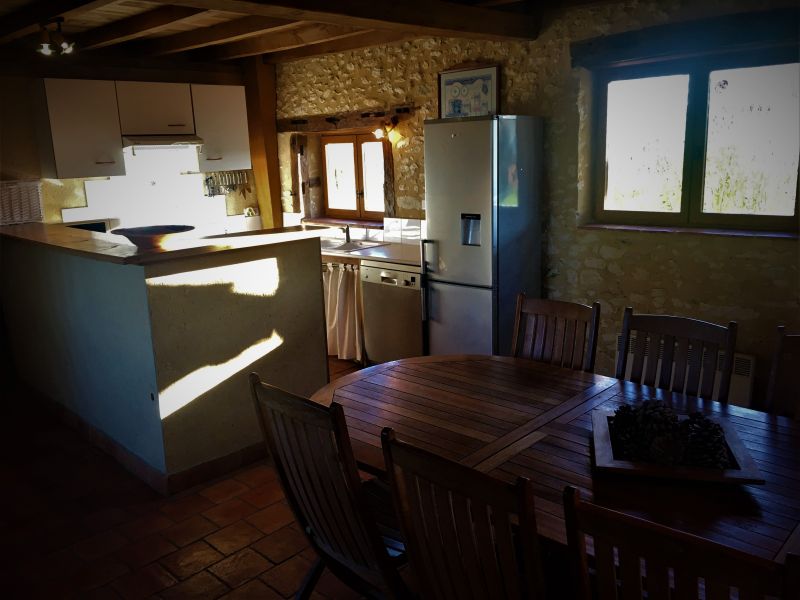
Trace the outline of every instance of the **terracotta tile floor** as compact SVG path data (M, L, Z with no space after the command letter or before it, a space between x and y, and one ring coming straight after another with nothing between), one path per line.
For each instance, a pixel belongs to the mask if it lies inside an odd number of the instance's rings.
M105 455L31 403L24 390L0 388L0 406L4 407L0 433L0 572L3 598L246 598L279 599L293 595L315 557L293 520L272 467L262 463L238 470L221 479L168 498L161 497ZM327 571L317 586L314 597L344 599L359 597ZM332 379L357 369L353 362L331 360Z

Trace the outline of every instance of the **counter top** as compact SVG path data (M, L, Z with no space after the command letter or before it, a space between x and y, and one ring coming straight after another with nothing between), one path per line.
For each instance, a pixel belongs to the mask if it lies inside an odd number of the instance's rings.
M169 239L165 248L139 250L124 237L108 233L97 233L74 228L59 224L30 223L0 227L0 236L22 240L55 248L96 259L122 264L147 265L170 260L277 243L282 243L310 237L318 237L327 227L308 225L260 230L196 238L179 236Z
M350 252L350 256L366 259L387 262L417 266L421 266L420 248L418 244L407 244L391 243L386 245Z

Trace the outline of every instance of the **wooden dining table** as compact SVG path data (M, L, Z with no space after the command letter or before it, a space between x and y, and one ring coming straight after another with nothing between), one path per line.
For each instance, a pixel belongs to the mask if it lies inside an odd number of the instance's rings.
M462 355L409 358L373 366L338 379L317 392L311 399L325 405L335 401L343 406L355 457L363 469L379 475L385 472L379 435L384 427L392 427L399 438L510 483L520 476L529 478L535 487L537 524L540 535L559 544L567 543L561 495L565 486L572 485L593 502L709 539L759 556L783 562L787 553L800 553L800 422L741 407L702 400L598 375L510 357ZM756 464L765 483L743 485L666 480L596 472L592 466L592 411L648 399L662 399L682 414L698 410L731 423Z

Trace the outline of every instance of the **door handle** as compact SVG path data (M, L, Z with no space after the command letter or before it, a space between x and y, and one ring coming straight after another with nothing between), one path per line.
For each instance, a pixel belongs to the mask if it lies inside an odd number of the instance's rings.
M112 160L108 161L95 161L95 164L98 165L103 165L116 164L116 162L115 160Z
M171 123L166 125L169 127L184 127L187 125L184 123Z

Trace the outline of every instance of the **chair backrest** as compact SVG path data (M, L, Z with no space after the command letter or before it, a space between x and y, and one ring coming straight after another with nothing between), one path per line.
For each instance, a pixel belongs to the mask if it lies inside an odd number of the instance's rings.
M262 382L256 373L251 373L250 380L260 425L287 498L299 523L320 555L337 566L345 569L379 590L391 589L396 572L389 564L389 558L363 495L341 405L334 403L328 408Z
M762 600L767 596L789 600L800 598L800 558L790 554L784 565L654 523L581 501L579 491L570 486L564 490L564 505L570 562L576 587L575 597L579 599L628 600L697 600L702 597L708 600L729 600L736 597L740 600ZM587 557L587 535L591 537L594 560L594 578L590 581ZM738 596L732 594L731 588L737 588Z
M406 541L409 561L418 579L422 597L440 600L496 598L544 598L535 520L533 488L530 482L522 478L513 486L398 440L390 428L382 432L383 449L396 509Z
M516 313L512 341L512 355L590 372L594 371L600 315L600 305L597 301L591 306L576 303L525 297L521 292L517 297Z
M767 391L766 406L768 411L774 414L786 414L800 420L800 377L800 334L785 334L785 326L778 326L777 337Z
M634 315L632 307L626 307L624 314L622 332L622 344L616 361L616 377L637 383L704 398L711 399L714 388L719 351L724 351L724 361L720 371L719 389L716 400L727 403L736 342L737 323L731 321L727 327L691 318L663 315ZM636 332L631 373L626 377L627 364L632 330Z

